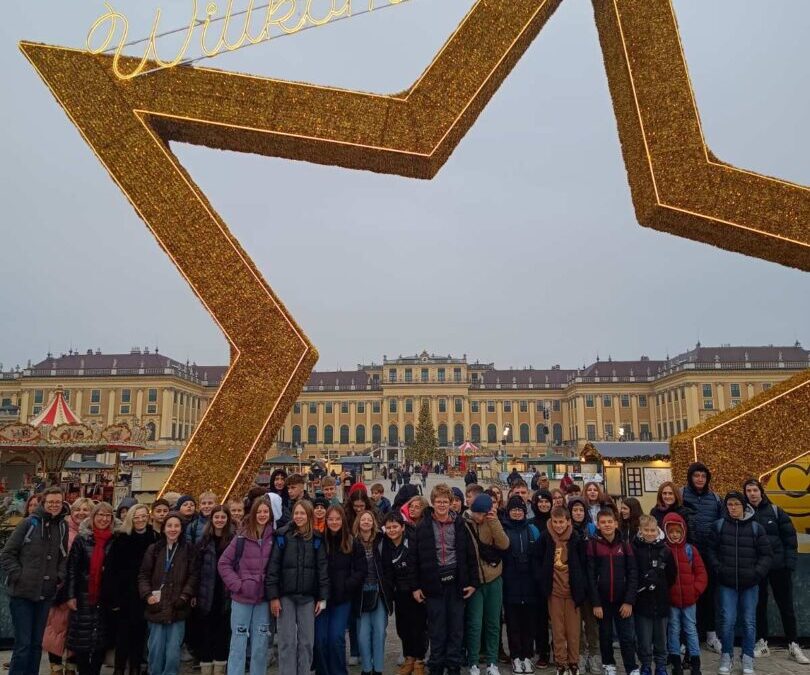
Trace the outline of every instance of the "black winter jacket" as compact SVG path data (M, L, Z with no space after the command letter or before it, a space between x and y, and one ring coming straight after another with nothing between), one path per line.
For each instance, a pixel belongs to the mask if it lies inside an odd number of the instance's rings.
M688 531L693 537L694 542L704 554L709 541L711 528L718 519L722 517L724 511L720 497L710 489L711 473L706 466L696 461L689 466L687 474L687 485L682 492L683 505L692 512L692 520L688 524ZM699 491L693 486L692 477L696 471L706 472L707 482L703 490Z
M310 539L305 539L298 535L293 522L274 533L274 545L269 559L265 583L267 597L271 600L286 597L304 601L310 599L317 601L329 599L329 579L326 550L321 535L314 533Z
M412 535L404 534L399 546L394 545L390 538L386 537L382 540L381 556L383 576L387 588L393 598L398 594L410 594L415 590L416 574L415 566L416 562L415 553L415 546Z
M757 585L767 576L772 558L771 546L764 528L755 521L752 507L746 505L742 519L734 519L727 515L711 528L707 554L708 565L722 585L740 590Z
M394 589L386 580L382 559L384 542L387 538L379 532L372 545L372 562L376 576L379 581L378 587L380 600L385 608L387 614L391 614L393 610ZM353 613L359 617L362 597L362 588L366 580L365 576L359 590L355 595L353 606ZM358 540L357 543L360 547L364 557L367 561L364 544Z
M568 562L569 584L571 594L576 606L581 606L588 598L588 562L586 552L586 541L574 528L568 543ZM538 543L539 579L539 588L543 597L547 598L551 596L553 588L553 570L556 545L550 534L546 531L542 533Z
M543 535L536 525L525 519L518 521L507 518L502 526L509 540L509 549L502 553L503 603L516 605L535 604L540 601L539 584L539 553L538 544Z
M637 567L632 545L622 539L621 535L617 532L612 542L608 542L598 531L594 538L587 542L589 591L591 603L595 607L600 607L604 604L634 604L636 597L638 585Z
M64 519L66 515L65 509L56 516L50 516L41 505L35 513L20 522L10 536L0 555L0 564L6 579L9 596L35 601L53 598L56 594L58 587L65 581L68 552L68 526Z
M327 566L328 570L330 605L335 606L353 601L357 593L362 586L367 574L367 562L361 545L358 541L353 540L351 553L345 553L338 549L338 545L330 546L327 552Z
M149 546L157 541L158 534L148 525L146 530L140 534L134 531L130 534L120 533L112 539L113 543L105 562L105 566L113 579L113 591L114 595L113 604L118 610L122 616L127 616L131 621L143 619L144 606L138 591L138 577L143 559Z
M659 530L659 535L655 542L651 543L644 541L640 534L634 538L632 544L635 555L638 572L638 591L634 608L634 612L642 616L653 618L664 618L669 616L670 602L670 588L675 582L677 574L677 569L671 552L667 545L663 531Z
M92 605L89 598L90 563L95 546L94 535L87 519L80 527L69 554L66 584L66 600L76 599L78 609L70 614L66 645L71 651L85 653L103 650L111 643L113 630L111 612L116 594L114 577L110 572L108 559L115 537L111 537L106 543L99 598Z
M433 526L433 508L426 508L423 516L415 530L413 540L415 544L415 588L421 590L426 597L436 597L442 595L442 585L437 554L437 547ZM455 584L459 596L463 596L463 587L478 587L479 583L477 558L471 536L462 517L458 516L454 519L456 555Z
M754 508L754 518L764 529L768 537L772 552L772 560L770 571L786 569L792 571L796 569L798 543L796 530L790 518L782 508L773 504L763 492L763 498L758 507Z
M218 572L218 565L219 559L230 541L230 537L225 534L225 544L222 539L214 536L205 537L197 543L197 552L195 558L197 569L198 585L196 606L200 614L207 615L214 611L220 614L227 614L230 608L230 593Z

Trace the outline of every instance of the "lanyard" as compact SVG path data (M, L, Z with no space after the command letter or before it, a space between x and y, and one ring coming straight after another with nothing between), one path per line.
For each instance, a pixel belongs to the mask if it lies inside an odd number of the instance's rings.
M164 566L164 571L160 587L161 591L165 583L166 577L170 569L175 555L179 547L179 541L174 544L170 555L169 551L169 547L167 545Z

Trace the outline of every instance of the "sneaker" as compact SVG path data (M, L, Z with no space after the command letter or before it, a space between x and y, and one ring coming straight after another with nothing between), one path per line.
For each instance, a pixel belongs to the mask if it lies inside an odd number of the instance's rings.
M492 663L487 666L486 672L485 670L485 675L501 675L497 664L493 663Z
M523 672L528 674L529 673L534 673L535 669L529 658L523 658Z
M612 664L608 664L603 666L603 671L604 675L616 675L616 666Z
M397 666L399 666L403 665L405 661L405 657L401 654L397 657Z
M754 675L754 661L753 657L746 655L742 655L742 671L743 675Z
M592 675L602 675L603 669L600 655L592 655L589 660L589 670ZM615 675L615 666L613 666L613 673L610 675Z
M480 671L479 666L475 664L469 667L469 675L480 675Z
M523 674L527 671L524 670L523 663L522 659L516 658L512 660L512 672L516 674Z
M578 669L580 672L584 674L588 673L589 667L589 658L587 654L581 654L579 658Z
M181 656L180 658L181 662L188 662L193 661L193 657L189 651L186 645L183 645L181 651Z
M568 668L564 665L558 665L556 668L556 675L566 675L567 669Z
M718 671L718 675L730 675L731 669L731 655L725 653L721 655Z
M810 659L803 652L799 645L795 642L791 642L788 646L788 653L790 658L794 659L797 663L805 665L810 664Z
M351 666L355 666L359 665L359 657L357 656L350 656L348 661L348 665Z
M538 656L538 657L535 663L535 667L539 669L546 669L549 665L549 661L548 657L542 656Z
M717 654L722 654L722 643L716 635L712 635L707 638L706 645L707 649Z
M648 666L641 666L640 671L638 668L637 671L642 675L652 675L652 669Z
M640 671L639 668L634 668L630 673L629 675L640 675Z
M755 658L766 657L770 656L770 652L768 644L766 640L761 638L755 643L753 654Z

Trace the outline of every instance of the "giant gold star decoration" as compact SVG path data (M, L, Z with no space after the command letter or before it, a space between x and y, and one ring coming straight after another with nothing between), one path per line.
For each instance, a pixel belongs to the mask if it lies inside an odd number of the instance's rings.
M125 81L116 80L111 71L111 57L23 41L21 48L93 150L226 335L233 352L232 367L173 471L166 488L196 494L204 489L239 494L250 484L269 444L277 432L316 361L316 352L170 149L170 141L430 179L439 169L562 0L478 0L416 83L399 95L377 95L202 68L176 67ZM713 178L710 190L679 172L695 170L694 110L682 107L692 94L669 0L593 0L636 209L642 224L809 270L807 226L808 200L804 188L743 172L744 176L766 182L761 193L743 190L745 180L723 182L705 167L701 176ZM657 113L663 88L676 99L666 115ZM668 164L663 160L685 144L684 160ZM727 170L704 152L707 166ZM734 204L721 203L733 194Z

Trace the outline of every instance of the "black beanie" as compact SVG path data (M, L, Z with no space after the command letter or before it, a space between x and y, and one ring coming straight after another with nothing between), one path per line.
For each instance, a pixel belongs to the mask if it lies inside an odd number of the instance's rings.
M524 513L527 513L527 507L525 502L521 496L514 495L508 499L506 510L507 514L513 509L521 509Z

